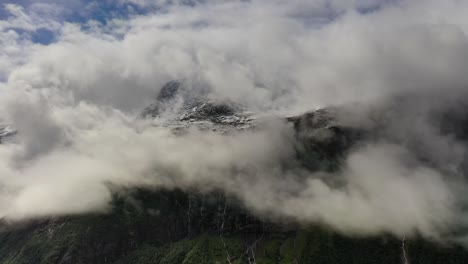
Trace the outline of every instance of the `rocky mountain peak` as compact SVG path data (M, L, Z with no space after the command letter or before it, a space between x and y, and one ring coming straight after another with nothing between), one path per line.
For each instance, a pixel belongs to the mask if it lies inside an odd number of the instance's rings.
M156 98L157 101L162 102L171 100L176 98L177 94L179 93L182 88L182 83L179 81L175 80L167 83L162 87L159 93Z
M216 98L209 94L205 93L201 93L195 96L188 96L187 90L181 81L170 81L162 87L154 103L144 109L141 115L144 118L159 118L169 113L171 117L167 121L164 125L175 127L185 127L194 125L202 129L222 130L229 128L244 128L249 127L254 118L253 116L239 105L226 99Z

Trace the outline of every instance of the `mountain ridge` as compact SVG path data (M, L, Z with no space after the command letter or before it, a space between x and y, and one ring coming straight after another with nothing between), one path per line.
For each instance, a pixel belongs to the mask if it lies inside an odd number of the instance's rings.
M203 193L196 190L127 188L119 186L108 186L114 190L110 212L104 213L93 213L70 216L49 217L18 223L4 223L0 236L0 262L5 263L114 263L118 264L131 263L187 264L192 263L260 264L313 263L346 263L367 264L404 263L404 255L413 263L468 263L468 250L454 244L442 244L419 237L399 238L389 234L369 236L353 236L341 234L326 226L311 223L305 224L289 219L270 219L262 215L254 214L234 196L218 191ZM349 151L365 139L371 138L375 131L341 124L337 115L338 107L318 110L283 119L293 127L300 146L296 147L296 154L303 167L310 171L336 172ZM178 109L163 109L178 101L179 84L172 82L162 88L154 104L145 109L141 116L145 118L157 118L167 110L173 112L175 119L162 124L177 129L193 126L225 133L232 129L252 129L255 125L255 116L232 103L203 97L182 101Z

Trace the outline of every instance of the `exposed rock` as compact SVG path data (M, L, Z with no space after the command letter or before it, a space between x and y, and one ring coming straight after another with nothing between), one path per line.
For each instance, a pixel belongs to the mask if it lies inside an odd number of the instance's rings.
M9 139L17 133L17 132L11 125L7 125L3 124L5 125L0 125L0 143L4 141L5 140Z
M228 264L267 263L285 264L289 263L374 264L389 264L402 263L402 245L399 238L383 235L367 238L350 238L318 226L304 226L289 222L271 222L253 215L234 198L221 193L200 194L195 191L131 189L115 192L111 212L107 214L94 214L46 219L20 224L3 223L3 230L0 234L0 263L118 263L203 264L224 263ZM378 132L379 125L364 129L344 123L339 116L344 112L337 108L327 108L284 119L293 125L299 145L297 151L298 158L306 169L333 171L339 169L341 160L354 145ZM234 103L207 97L187 98L182 95L184 89L180 82L174 81L167 84L162 88L154 104L145 109L141 116L148 118L158 118L166 111L173 111L172 117L160 124L175 128L194 126L204 129L222 131L230 129L244 129L255 126L255 116ZM417 238L405 240L403 245L406 258L412 263L443 264L468 263L468 251L456 245L442 246ZM11 135L13 130L5 128L0 133L0 137ZM179 108L172 107L179 102Z

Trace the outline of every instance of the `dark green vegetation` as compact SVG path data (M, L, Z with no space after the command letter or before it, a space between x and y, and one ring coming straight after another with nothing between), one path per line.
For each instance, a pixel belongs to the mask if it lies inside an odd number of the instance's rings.
M91 214L38 220L14 225L3 224L3 230L0 234L0 263L16 264L93 263L107 263L210 264L215 263L238 264L285 264L289 263L338 264L391 264L404 263L403 245L410 264L456 264L468 263L468 251L455 245L440 245L415 238L405 240L387 235L368 238L343 236L323 227L313 226L304 226L285 220L276 223L254 216L248 212L233 197L227 197L221 193L200 194L195 191L185 192L178 190L133 190L116 190L110 211L106 214ZM296 147L298 160L304 168L332 172L340 169L340 164L350 149L358 144L367 133L356 129L337 125L327 111L318 111L301 116L287 119L294 126L298 143ZM216 113L227 113L224 108L214 108ZM207 111L204 115L212 116L213 112ZM170 88L164 98L170 97Z
M323 228L313 227L299 227L293 224L274 224L262 221L251 216L238 206L235 201L218 194L202 195L188 195L179 191L150 191L138 190L115 196L112 213L89 215L46 220L27 223L20 227L16 226L14 230L4 231L0 236L0 259L1 263L148 263L172 264L233 263L283 264L290 263L370 263L389 264L402 263L402 241L389 236L369 238L354 238L342 236ZM444 247L419 240L406 240L406 250L411 263L468 263L468 253L461 248L448 246Z

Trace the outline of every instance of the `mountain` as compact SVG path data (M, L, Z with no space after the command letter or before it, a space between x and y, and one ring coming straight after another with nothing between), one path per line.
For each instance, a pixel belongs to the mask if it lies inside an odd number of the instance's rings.
M146 108L145 108L140 117L147 118L156 118L160 116L170 115L170 120L163 125L175 128L194 126L200 129L208 129L217 131L235 128L240 129L250 128L254 118L251 113L244 110L241 106L237 105L232 102L225 100L214 99L203 93L194 96L185 86L181 81L171 81L162 87L154 103Z
M12 126L5 124L1 125L0 126L0 142L10 139L11 137L17 133L17 132Z
M2 223L0 237L0 263L23 263L116 263L201 264L216 263L239 264L246 263L268 264L305 263L324 264L353 263L357 264L434 263L441 264L468 263L468 251L458 245L440 244L420 238L402 239L389 235L362 237L345 236L326 227L312 224L306 225L286 220L272 220L252 214L237 198L221 192L202 193L194 191L130 188L111 186L114 190L111 212L101 214L93 213L75 216L54 217L11 223ZM296 154L303 167L310 171L321 171L333 172L338 170L342 161L353 147L373 138L380 130L380 124L373 124L365 128L348 124L339 117L346 112L340 108L327 108L283 119L294 128L295 136L300 145L296 147ZM255 115L232 102L217 99L204 95L190 96L182 82L172 81L162 88L154 103L143 111L141 118L158 118L164 114L172 117L156 124L170 127L177 131L193 126L225 133L232 129L242 130L255 129L257 120Z

